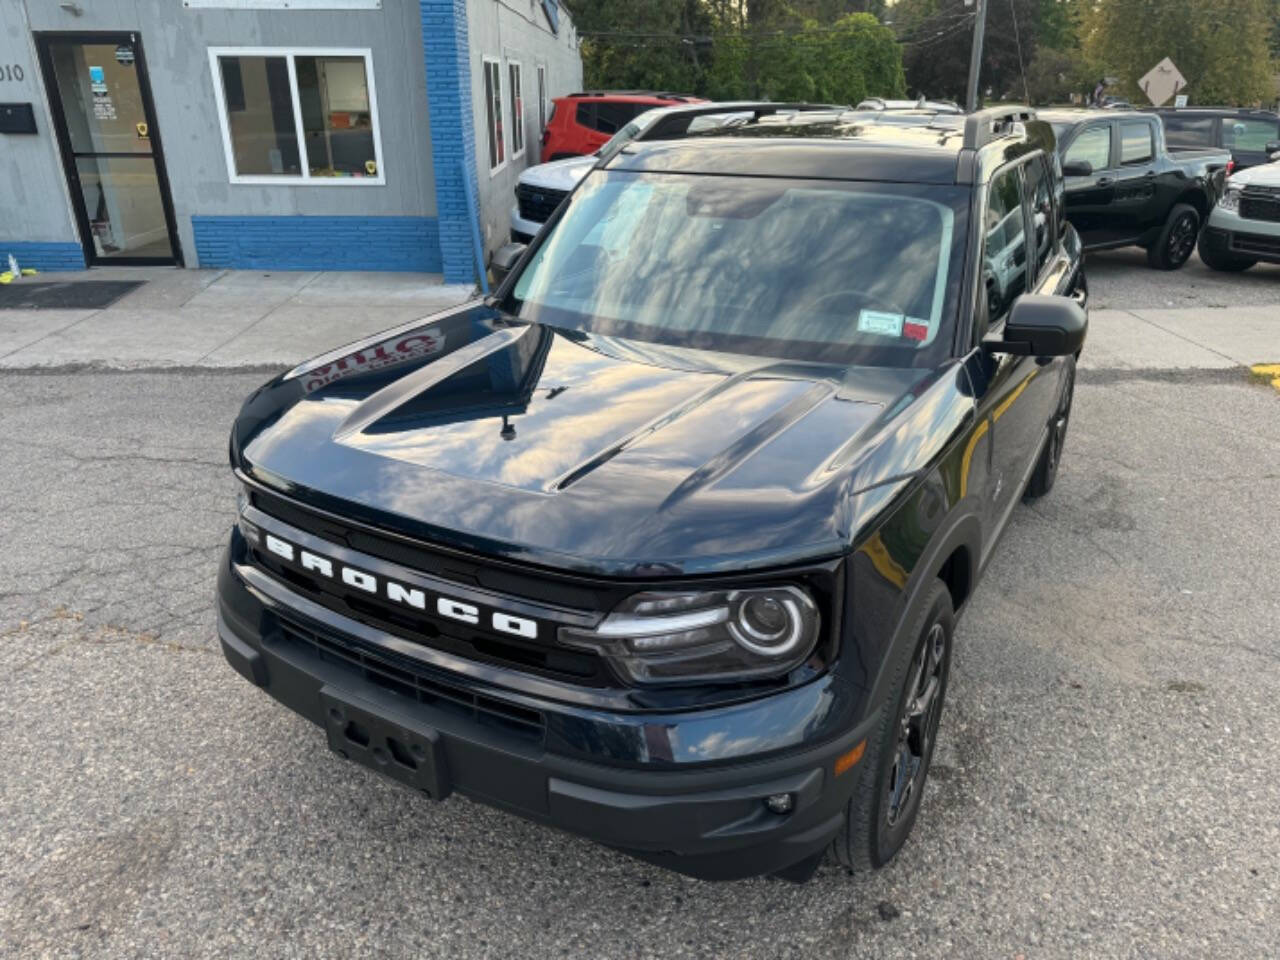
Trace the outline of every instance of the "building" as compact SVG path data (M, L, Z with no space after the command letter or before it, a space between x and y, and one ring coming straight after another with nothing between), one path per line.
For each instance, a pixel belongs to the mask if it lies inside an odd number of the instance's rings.
M472 282L478 260L506 241L511 197L519 170L536 161L551 99L582 87L577 31L556 0L0 0L0 265L12 254L23 267L51 270L118 264L166 263L206 268L411 270L443 273L447 282Z

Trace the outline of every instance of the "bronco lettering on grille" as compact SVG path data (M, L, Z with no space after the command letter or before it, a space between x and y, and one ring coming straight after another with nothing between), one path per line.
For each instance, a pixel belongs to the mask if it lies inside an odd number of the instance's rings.
M336 562L304 549L268 533L264 535L266 548L272 555L300 566L304 571L354 587L360 591L382 597L390 602L425 612L429 607L436 615L475 626L482 624L497 632L529 639L538 639L538 623L534 620L499 611L482 611L481 607L443 595L434 596L429 606L427 591Z

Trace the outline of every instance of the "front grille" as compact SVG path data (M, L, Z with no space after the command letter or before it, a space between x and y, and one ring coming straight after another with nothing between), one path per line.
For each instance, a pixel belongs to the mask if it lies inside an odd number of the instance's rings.
M561 202L567 195L567 191L538 187L522 183L516 186L516 197L521 218L538 223L545 223Z
M413 659L379 649L356 638L319 632L297 623L281 619L275 641L311 654L326 662L337 664L357 672L366 681L415 701L481 725L497 729L532 743L541 744L545 734L545 718L541 712L475 693L430 675Z
M1239 217L1246 219L1273 222L1280 222L1280 191L1258 188L1246 188L1243 193L1239 202Z
M1280 237L1275 237L1235 232L1231 234L1230 249L1235 252L1265 256L1280 256Z

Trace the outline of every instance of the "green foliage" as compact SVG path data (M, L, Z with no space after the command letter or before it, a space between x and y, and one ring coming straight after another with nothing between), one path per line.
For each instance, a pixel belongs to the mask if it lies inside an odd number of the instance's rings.
M893 32L869 12L845 14L827 25L799 15L796 8L774 0L757 0L749 5L755 19L749 20L747 4L690 4L680 0L647 0L630 6L615 4L621 20L593 29L591 15L578 23L583 35L584 78L588 87L654 89L696 93L715 99L767 99L854 103L868 96L904 96L905 85L900 48ZM812 9L867 5L855 0L812 0L797 6ZM706 32L672 33L673 23L695 24ZM602 13L607 0L593 0L592 15ZM697 23L698 12L707 18Z
M1158 4L1145 0L1102 0L1087 14L1083 43L1087 57L1121 81L1121 88L1137 105L1148 101L1136 81L1168 55L1188 81L1187 91L1192 103L1246 105L1271 102L1275 99L1274 68L1269 47L1276 8L1274 0L1233 0L1228 9L1218 0L1162 0Z

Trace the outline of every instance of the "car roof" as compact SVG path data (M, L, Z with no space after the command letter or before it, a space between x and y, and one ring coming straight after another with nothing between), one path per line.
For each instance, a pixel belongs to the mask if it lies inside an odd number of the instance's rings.
M554 98L553 101L575 100L653 103L655 105L689 103L699 103L705 101L692 95L658 91L630 90L620 91L587 91L577 92Z
M1261 116L1276 119L1280 117L1275 111L1262 108L1219 106L1188 106L1186 107L1167 107L1153 108L1154 112L1165 114L1196 114L1242 116Z
M1072 123L1093 120L1107 120L1122 119L1127 117L1136 118L1151 117L1155 115L1153 110L1133 110L1123 109L1109 110L1086 108L1074 108L1065 107L1049 109L1037 109L1036 114L1039 119L1054 123L1068 122Z
M805 116L788 115L765 122L711 131L676 141L628 144L608 166L612 169L822 178L888 180L949 184L955 182L957 155L963 140L963 131L953 124L943 127L879 123L875 118L854 112L843 114L819 112Z
M1034 113L1024 106L992 109L969 115L926 114L906 120L899 115L853 110L818 110L762 116L749 123L689 135L679 140L633 141L601 164L604 169L618 170L825 179L951 184L981 181L987 173L1009 159L1034 150L1052 148L1052 134L1047 124L1037 123Z

